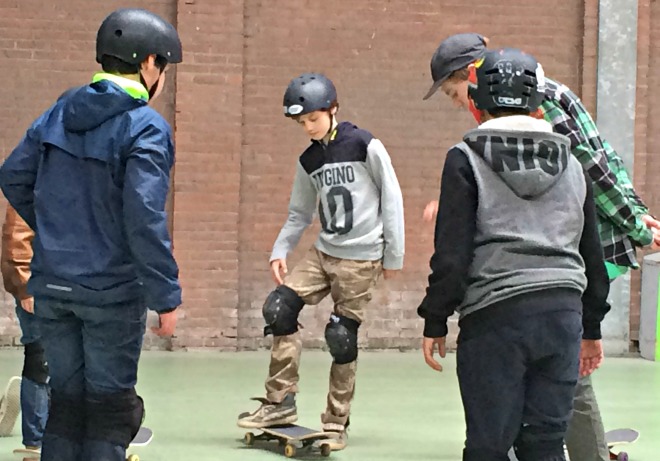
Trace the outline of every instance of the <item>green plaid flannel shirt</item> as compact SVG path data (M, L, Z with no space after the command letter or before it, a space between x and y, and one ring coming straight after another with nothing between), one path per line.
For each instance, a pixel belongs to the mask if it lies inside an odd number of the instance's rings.
M648 213L648 209L634 190L622 160L611 146L602 139L592 118L578 97L565 85L546 79L547 86L545 99L540 108L545 120L551 123L555 131L570 138L572 154L577 158L592 181L599 222L599 231L606 261L620 266L638 268L635 247L650 245L653 240L652 233L641 220L642 216Z

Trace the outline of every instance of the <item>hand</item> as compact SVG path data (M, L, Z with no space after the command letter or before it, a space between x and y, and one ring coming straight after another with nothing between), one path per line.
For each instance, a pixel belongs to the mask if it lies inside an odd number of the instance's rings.
M400 271L400 270L383 269L383 277L385 280L389 280L395 278Z
M31 314L34 314L34 297L30 297L25 299L20 300L20 304L22 308L22 309Z
M159 336L164 337L169 337L173 336L175 329L177 321L177 312L176 310L166 313L159 313L159 328L153 327L151 328L152 332Z
M441 358L445 358L446 354L446 350L445 345L446 337L435 338L431 338L423 337L423 352L424 358L428 366L437 371L441 372L443 369L440 363L435 360L433 356L436 344L438 347L438 351Z
M430 201L426 206L423 213L423 220L426 222L433 222L437 214L439 206L439 202L437 201Z
M602 340L585 340L583 339L581 343L580 358L580 376L583 377L592 374L602 363L604 357L602 345Z
M275 259L270 264L271 270L271 274L274 281L277 285L283 285L283 276L288 273L287 265L285 259Z
M656 250L660 249L660 231L654 229L653 231L652 229L653 235L653 241L651 245L651 249Z
M651 246L652 249L660 249L660 222L649 215L644 215L641 219L644 224L652 231L653 235L653 242Z

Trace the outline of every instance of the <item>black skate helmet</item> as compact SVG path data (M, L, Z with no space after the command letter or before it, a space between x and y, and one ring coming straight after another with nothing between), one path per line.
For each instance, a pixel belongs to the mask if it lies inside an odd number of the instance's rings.
M531 112L535 111L543 101L545 88L545 79L542 67L534 57L517 49L509 48L504 48L499 50L487 51L483 58L475 63L477 80L476 84L470 82L468 90L469 95L477 109L490 112L495 109L502 108L520 109Z
M305 114L319 110L329 110L332 106L337 104L337 93L334 84L328 78L321 74L315 73L306 73L290 81L283 98L284 114L288 117L293 117Z
M130 64L138 64L142 62L150 55L156 55L173 64L182 62L182 47L178 33L172 25L154 13L141 9L118 9L106 17L98 30L96 44L96 59L99 64L104 55L111 56Z

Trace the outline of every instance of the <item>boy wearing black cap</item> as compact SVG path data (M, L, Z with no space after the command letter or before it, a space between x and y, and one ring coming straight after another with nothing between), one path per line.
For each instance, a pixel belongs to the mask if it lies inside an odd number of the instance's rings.
M636 258L636 248L654 246L660 243L660 237L657 233L660 223L649 215L649 210L635 192L621 159L610 145L601 136L593 120L580 100L567 86L545 77L546 86L543 99L533 116L550 122L554 131L569 137L571 153L582 165L593 188L598 220L599 233L605 258L605 264L610 281L623 274L630 268L639 268ZM439 88L451 99L455 106L468 109L479 123L481 115L468 96L468 84L474 82L476 75L473 63L482 57L486 51L488 39L476 33L454 34L442 41L431 59L432 86L423 99L429 99ZM576 392L574 411L566 440L569 452L573 459L580 461L608 461L609 457L603 425L590 377L586 376L580 379ZM424 220L431 221L438 209L438 201L431 201L424 210Z

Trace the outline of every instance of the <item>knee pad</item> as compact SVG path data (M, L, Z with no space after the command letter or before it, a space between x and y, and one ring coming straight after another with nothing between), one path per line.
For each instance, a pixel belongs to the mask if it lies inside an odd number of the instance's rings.
M24 364L22 374L23 377L38 384L46 384L48 380L48 369L43 348L39 342L26 344L24 348Z
M106 441L127 448L139 430L142 423L144 412L144 404L142 398L136 394L133 388L122 392L111 394L101 394L87 395L86 404L86 417L87 424L86 437L93 440Z
M548 429L530 426L523 426L514 444L514 448L517 458L521 461L564 461L564 431Z
M85 404L83 395L73 396L64 394L53 390L51 393L49 413L47 422L46 431L53 434L80 443L83 439L85 435Z
M332 314L325 330L325 338L330 352L336 364L347 364L356 360L358 355L358 331L360 323L352 319L343 316L339 316Z
M298 331L298 316L304 305L304 302L296 292L290 288L284 285L279 285L274 291L270 293L265 302L262 311L266 324L264 331L264 337L271 333L275 336L284 336L292 334Z

